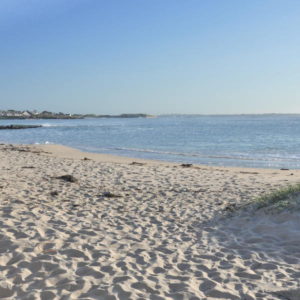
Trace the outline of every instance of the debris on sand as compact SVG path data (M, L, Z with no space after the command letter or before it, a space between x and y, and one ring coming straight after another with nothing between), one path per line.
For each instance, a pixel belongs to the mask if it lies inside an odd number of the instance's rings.
M123 196L120 195L114 194L110 192L105 192L101 195L104 197L109 198L119 198Z
M60 193L57 191L53 191L49 193L51 194L49 195L54 196L56 196Z
M63 180L67 182L71 182L73 183L78 182L78 178L77 180L73 175L61 175L63 176L59 176L55 178Z
M145 163L137 162L133 161L130 165L134 165L141 166L145 165Z
M184 164L186 163L182 164L181 163L181 167L186 167L184 168L191 167L192 167L192 164L188 163Z

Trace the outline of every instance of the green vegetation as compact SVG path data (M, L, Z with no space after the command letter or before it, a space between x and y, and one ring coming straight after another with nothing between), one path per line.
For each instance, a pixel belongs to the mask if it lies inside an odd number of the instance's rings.
M280 211L284 210L285 209L298 209L300 208L299 203L300 205L300 183L294 185L292 185L282 188L270 193L257 197L254 201L254 205L257 209L266 208L271 210Z

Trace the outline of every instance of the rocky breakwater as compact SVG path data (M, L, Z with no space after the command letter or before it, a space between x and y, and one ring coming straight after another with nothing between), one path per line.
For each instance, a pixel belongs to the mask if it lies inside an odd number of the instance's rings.
M41 125L16 125L12 124L14 125L0 125L0 130L18 129L25 129L38 128L43 126Z

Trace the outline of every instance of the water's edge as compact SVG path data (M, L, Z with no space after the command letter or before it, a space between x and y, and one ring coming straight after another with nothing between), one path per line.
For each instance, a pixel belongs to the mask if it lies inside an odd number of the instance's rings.
M72 120L0 120L0 125L4 126L9 124L42 125L42 128L28 129L22 131L2 130L0 134L0 142L20 144L60 144L84 151L95 153L113 154L118 156L183 163L189 163L213 166L227 166L277 169L283 168L300 169L300 116L293 115L242 116L167 116L150 119L94 119Z

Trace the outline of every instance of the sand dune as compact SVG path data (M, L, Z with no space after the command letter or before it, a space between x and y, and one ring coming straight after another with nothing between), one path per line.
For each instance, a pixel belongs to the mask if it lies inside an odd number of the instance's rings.
M273 215L262 212L252 213L244 211L225 217L229 208L246 202L260 194L300 180L300 170L289 171L210 167L202 166L183 167L177 164L127 159L106 155L90 154L60 146L24 146L0 145L0 189L1 193L0 214L0 299L149 299L153 300L168 299L299 299L300 275L300 213L296 211ZM68 174L74 176L78 182L70 182L57 177ZM131 164L134 160L140 164Z

